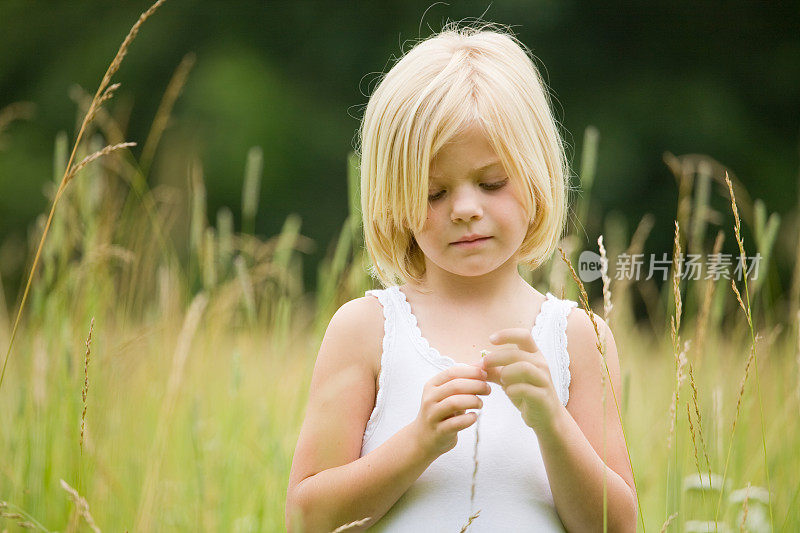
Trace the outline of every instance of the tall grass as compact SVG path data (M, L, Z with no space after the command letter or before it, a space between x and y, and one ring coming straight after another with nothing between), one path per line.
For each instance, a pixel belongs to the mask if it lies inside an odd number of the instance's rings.
M11 314L0 304L0 338L8 342L0 393L0 526L32 527L44 531L86 527L99 530L181 530L282 531L288 473L305 406L316 353L331 315L342 304L376 285L367 273L358 209L357 158L343 157L350 193L349 215L318 269L316 293L303 286L302 261L314 243L303 234L301 217L290 212L279 234L266 238L254 235L263 154L254 146L243 165L242 229L234 228L232 207L208 215L202 163L185 153L158 154L166 118L190 72L191 55L178 67L141 157L114 147L124 143L124 132L99 105L113 105L111 79L132 38L129 34L92 100L80 105L87 113L70 151L65 133L55 137L51 211L32 225L29 237L29 278ZM631 236L608 215L594 227L586 193L577 223L588 229L610 228L598 244L607 263L602 288L571 283L564 260L584 247L573 232L562 244L563 255L525 276L536 288L578 294L587 310L594 305L613 326L622 370L622 391L614 391L639 495L641 530L686 531L726 527L783 531L800 529L798 485L800 430L794 422L800 408L796 290L783 299L769 300L764 292L769 283L745 281L738 300L727 290L730 280L681 280L677 265L663 288L642 281L614 279L612 251L642 252L656 221L645 216ZM789 253L774 236L783 222L735 181L725 196L724 168L709 158L668 156L679 198L674 251L719 252L733 217L738 246L746 229L753 235L753 247L766 258ZM147 187L151 166L158 157L177 158L186 170L186 188ZM586 192L599 177L594 174L598 134L590 129L582 165ZM734 187L744 216L715 209L715 202L731 200ZM189 228L175 227L180 212L190 214ZM89 382L87 326L93 317ZM649 315L636 322L634 306L645 304ZM103 154L105 164L79 165ZM758 387L745 387L751 367ZM131 33L162 3L157 1ZM774 276L774 269L759 271L759 276ZM786 334L769 334L779 325Z

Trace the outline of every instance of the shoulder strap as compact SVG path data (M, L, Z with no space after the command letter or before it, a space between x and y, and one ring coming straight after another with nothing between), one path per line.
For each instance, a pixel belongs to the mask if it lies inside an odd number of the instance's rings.
M372 295L377 297L383 308L384 322L383 355L385 356L394 339L396 333L397 309L391 290L387 289L378 289L365 291L365 295Z
M374 408L362 439L362 448L371 436L382 414L387 380L387 375L390 370L389 356L390 350L393 345L396 334L397 310L391 289L366 290L365 295L371 295L377 298L382 305L384 318L384 332L382 344L381 366L379 376L378 388Z
M567 348L567 319L571 309L577 307L577 302L558 298L548 292L548 298L543 305L543 311L547 309L552 338L558 383L554 383L563 405L567 405L569 398L569 387L571 380L569 365L570 357Z

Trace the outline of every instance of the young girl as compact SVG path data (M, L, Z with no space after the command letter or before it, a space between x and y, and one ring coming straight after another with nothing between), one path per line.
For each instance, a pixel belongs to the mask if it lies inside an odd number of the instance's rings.
M536 269L552 255L564 227L569 176L562 144L542 80L524 46L512 35L495 27L450 27L410 49L385 76L368 102L361 130L361 200L366 245L374 274L386 287L344 304L332 318L321 345L313 373L307 410L293 459L286 500L286 520L289 531L324 532L361 520L348 530L459 532L472 514L481 511L468 528L476 532L602 531L605 477L608 531L636 531L637 501L621 428L610 385L621 402L620 373L616 345L607 324L595 317L606 339L610 380L603 381L595 332L588 315L573 302L535 291L517 272L521 263ZM607 390L603 425L602 383Z

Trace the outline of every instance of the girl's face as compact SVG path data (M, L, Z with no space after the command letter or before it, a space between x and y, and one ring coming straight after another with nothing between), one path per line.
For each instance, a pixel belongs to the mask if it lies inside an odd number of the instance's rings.
M425 256L426 272L438 274L447 272L461 276L478 276L490 273L505 265L514 265L512 271L516 273L516 254L527 232L529 221L524 208L513 192L513 186L499 158L479 126L473 126L444 146L431 161L427 216L422 230L414 236ZM481 238L471 243L458 243L458 240Z

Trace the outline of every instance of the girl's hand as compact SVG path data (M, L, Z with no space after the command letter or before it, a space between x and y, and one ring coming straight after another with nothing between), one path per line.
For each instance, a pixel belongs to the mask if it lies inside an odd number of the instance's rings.
M489 380L502 386L510 400L520 410L524 423L536 431L550 431L561 407L562 407L554 387L547 362L535 343L530 331L523 328L510 328L495 332L489 339L494 344L515 344L516 347L502 347L485 355L476 366L487 371Z
M476 412L464 413L468 409L480 409L484 403L477 395L487 395L492 391L486 380L486 372L472 365L456 365L437 374L424 385L420 409L417 417L412 423L418 435L418 441L426 455L436 457L454 448L457 443L457 432L473 424L477 418Z

